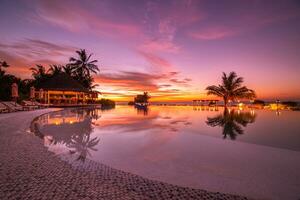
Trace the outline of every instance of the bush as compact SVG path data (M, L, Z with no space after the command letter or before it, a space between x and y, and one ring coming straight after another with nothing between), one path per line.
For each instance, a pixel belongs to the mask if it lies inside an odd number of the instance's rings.
M265 105L265 102L263 100L259 100L258 99L254 100L253 104L258 105Z
M297 102L289 101L285 101L281 103L284 105L290 107L297 107L298 103Z
M115 102L109 99L102 99L96 102L99 104L101 104L103 108L114 108L115 106Z
M128 104L129 105L133 105L136 104L132 101L129 101Z

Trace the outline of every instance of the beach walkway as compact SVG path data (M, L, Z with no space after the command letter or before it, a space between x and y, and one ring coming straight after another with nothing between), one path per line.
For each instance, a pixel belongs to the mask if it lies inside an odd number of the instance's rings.
M3 114L0 115L0 199L87 199L185 199L248 199L242 197L209 192L202 190L186 188L181 187L150 180L134 175L113 169L107 166L91 161L87 161L83 164L76 166L70 164L49 151L43 144L43 140L29 132L30 123L36 117L40 115L56 109L45 109L41 110Z

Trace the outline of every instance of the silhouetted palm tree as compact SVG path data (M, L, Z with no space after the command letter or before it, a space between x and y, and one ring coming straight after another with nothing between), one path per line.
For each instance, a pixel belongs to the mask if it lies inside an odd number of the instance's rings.
M0 72L2 67L6 68L9 67L9 66L6 61L0 61Z
M92 54L87 55L87 54L84 48L80 50L75 52L77 53L79 57L77 58L72 57L68 60L70 61L69 65L74 68L74 71L79 74L81 75L85 75L90 76L92 72L96 74L99 70L98 66L94 63L96 63L99 61L95 60L90 61Z
M50 65L50 67L47 72L48 73L52 75L53 76L59 74L63 72L63 67L59 65Z
M256 115L254 115L249 112L244 112L238 113L233 110L231 112L226 108L224 108L224 113L212 118L208 117L206 123L210 126L214 127L219 126L223 128L223 136L224 140L228 135L232 140L236 139L236 136L244 133L243 127L246 127L248 123L252 123L255 122Z
M47 73L45 67L41 65L36 65L36 66L29 69L32 71L32 75L35 79L39 79L43 77L46 77L47 75Z
M226 107L227 107L228 101L231 100L233 101L237 99L241 99L245 98L248 99L255 98L256 94L255 94L254 90L248 89L247 87L243 86L242 85L243 81L243 77L237 77L237 74L234 72L230 72L228 77L223 71L222 82L222 84L217 86L215 85L209 86L206 88L208 96L209 95L215 95L223 98L225 106Z
M134 102L137 103L148 103L148 100L151 98L148 92L144 92L142 95L138 95L134 98Z
M74 68L72 66L68 65L62 67L64 72L70 76L74 76L73 75Z
M32 71L32 75L34 79L34 82L33 83L35 87L39 87L39 86L43 81L47 80L47 77L48 79L50 75L47 72L45 67L41 65L37 65L34 67L29 69Z

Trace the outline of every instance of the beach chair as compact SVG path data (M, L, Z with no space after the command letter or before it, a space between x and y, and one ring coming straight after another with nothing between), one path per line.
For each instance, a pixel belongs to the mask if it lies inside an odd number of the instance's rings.
M9 112L9 110L5 105L0 102L0 113L4 113Z
M35 105L39 106L41 108L46 108L50 106L49 104L43 104L39 102L35 101L34 100Z
M30 109L37 109L40 107L37 105L32 101L23 100L22 102L23 106L25 106L29 108Z
M5 101L7 102L2 102L2 104L3 104L11 111L21 111L26 110L29 108L25 106L24 107L14 102L10 101Z

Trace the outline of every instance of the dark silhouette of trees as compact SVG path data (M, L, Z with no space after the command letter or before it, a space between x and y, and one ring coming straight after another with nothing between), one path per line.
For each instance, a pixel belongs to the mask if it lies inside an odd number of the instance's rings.
M0 72L2 69L2 67L5 68L9 67L8 63L5 61L0 61Z
M91 89L93 79L91 75L93 74L97 74L99 71L99 69L96 63L99 61L95 60L91 60L92 53L88 55L85 50L86 49L82 49L78 51L75 52L79 55L78 56L77 58L73 57L72 56L69 60L70 63L66 66L69 66L71 70L72 68L72 73L73 77L77 80L85 87L89 89Z
M229 99L233 101L239 99L249 99L257 97L254 91L254 90L249 89L245 86L241 86L244 81L242 77L238 77L236 73L231 71L227 77L227 74L223 72L222 81L222 83L217 86L215 85L209 86L206 88L207 92L207 95L215 95L223 98L225 107L227 107Z
M53 64L55 65L50 65L50 67L47 72L49 74L51 75L49 76L54 76L63 72L64 72L64 68L62 66L58 65L57 65Z
M142 95L138 95L134 98L134 102L137 103L148 103L149 98L150 100L150 94L149 96L148 92L144 92Z

